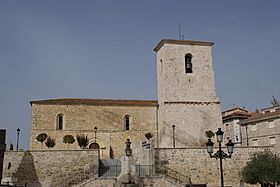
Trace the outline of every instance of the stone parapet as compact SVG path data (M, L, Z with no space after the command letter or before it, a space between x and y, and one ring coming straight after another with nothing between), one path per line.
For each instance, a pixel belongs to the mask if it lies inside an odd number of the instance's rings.
M220 186L220 173L219 160L214 159L210 158L205 148L156 148L156 163L165 166L182 174L186 176L189 176L193 184L207 184L208 187L215 186ZM226 186L239 187L242 180L242 170L246 164L246 162L250 160L251 156L256 152L264 151L266 149L271 149L273 152L274 146L260 146L258 147L239 147L235 148L234 152L231 159L223 160L224 182ZM222 149L226 152L226 147Z
M70 150L72 151L64 150L46 150L44 151L9 151L5 152L4 158L3 181L13 179L14 183L13 185L22 186L26 185L36 187L52 186L53 187L70 186L74 184L80 183L91 178L98 177L98 173L99 161L98 151L94 150Z

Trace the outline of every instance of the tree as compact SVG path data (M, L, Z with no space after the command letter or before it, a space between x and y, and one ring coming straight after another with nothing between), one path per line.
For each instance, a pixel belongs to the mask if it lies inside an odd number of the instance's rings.
M210 130L209 131L205 131L205 136L210 139L211 138L215 136L214 132Z
M269 102L271 103L273 107L275 107L279 106L279 103L277 99L273 96L272 95L272 100Z
M49 149L54 147L56 144L55 139L49 136L48 136L46 140L45 144Z
M73 144L75 142L75 138L71 135L65 135L63 139L63 143L68 144L68 150L69 148L69 144Z
M41 142L42 148L43 150L43 142L47 139L48 135L46 133L42 133L40 134L36 137L37 142L38 141Z
M88 135L82 134L78 134L76 137L78 144L79 145L81 149L83 149L87 146L89 142L87 136Z
M256 153L252 156L251 161L247 162L246 165L243 170L243 174L244 180L246 183L255 184L259 183L263 187L272 186L274 187L276 183L280 184L280 158L278 157L268 150L265 151Z
M109 153L110 159L114 159L114 153L111 145L110 147L110 152Z

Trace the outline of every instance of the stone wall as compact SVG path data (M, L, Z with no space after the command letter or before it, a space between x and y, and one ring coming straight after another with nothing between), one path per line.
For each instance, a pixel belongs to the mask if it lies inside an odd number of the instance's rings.
M90 178L94 177L98 177L98 170L99 164L98 155L98 151L92 150L60 151L9 151L5 152L4 160L3 179L17 179L14 184L18 185L18 186L26 184L27 186L38 187L46 187L50 186L54 187L69 186L72 184L79 183Z
M68 134L73 135L75 138L77 134L86 134L89 139L89 145L95 141L95 135L93 130L96 125L97 128L96 141L102 149L100 157L105 158L109 158L110 152L110 145L111 147L111 151L115 158L120 158L123 154L126 139L130 138L132 142L138 142L145 139L144 133L151 132L156 138L156 106L101 106L79 105L63 105L41 104L32 104L32 125L30 147L33 150L44 150L48 148L36 140L36 136L42 133L48 134L56 140L56 146L52 149L59 150L68 149L68 145L63 143L63 137ZM56 130L56 119L59 114L63 114L63 130ZM131 117L130 129L125 131L124 118L127 114ZM76 141L73 145L69 145L69 149L74 150L80 149Z
M95 179L87 181L79 185L73 186L76 187L115 187L116 179L105 178L101 178L99 179Z
M166 104L159 109L160 113L159 118L160 139L159 139L161 147L173 147L173 136L172 125L175 125L175 131L174 138L175 136L176 147L194 147L204 145L207 140L205 136L205 131L212 130L210 131L216 132L218 128L222 126L222 122L220 110L220 105L212 103L213 104Z
M219 160L214 159L210 158L205 148L194 148L190 149L186 148L172 148L174 149L166 148L157 148L156 151L156 158L157 162L184 175L189 176L193 184L207 184L207 186L220 186L220 175ZM241 173L243 168L248 160L250 160L251 156L256 152L262 151L266 149L273 149L273 146L267 146L265 147L241 147L235 148L234 152L231 159L223 160L224 178L225 186L234 186L239 187L241 179Z

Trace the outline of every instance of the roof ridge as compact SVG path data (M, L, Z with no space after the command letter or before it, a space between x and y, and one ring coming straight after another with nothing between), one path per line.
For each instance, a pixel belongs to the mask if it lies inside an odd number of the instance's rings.
M30 101L31 106L33 104L43 104L48 105L46 104L61 105L92 105L97 106L95 105L108 106L156 106L158 102L157 100L134 100L114 99L97 99L83 98L85 99L79 98L60 98L56 99L38 100Z

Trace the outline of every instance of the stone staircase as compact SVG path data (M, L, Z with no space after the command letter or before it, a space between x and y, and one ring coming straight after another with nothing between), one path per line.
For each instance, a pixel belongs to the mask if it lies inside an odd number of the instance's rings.
M180 187L185 187L186 185L190 185L190 178L187 176L180 173L175 170L168 167L169 163L166 161L159 160L158 155L155 155L155 165L141 165L135 164L136 176L140 178L141 183L150 186L157 186ZM102 186L106 187L113 186L117 185L117 179L121 172L121 168L122 164L120 160L116 159L101 159L99 162L99 178L94 177L84 181L75 187L98 187Z

